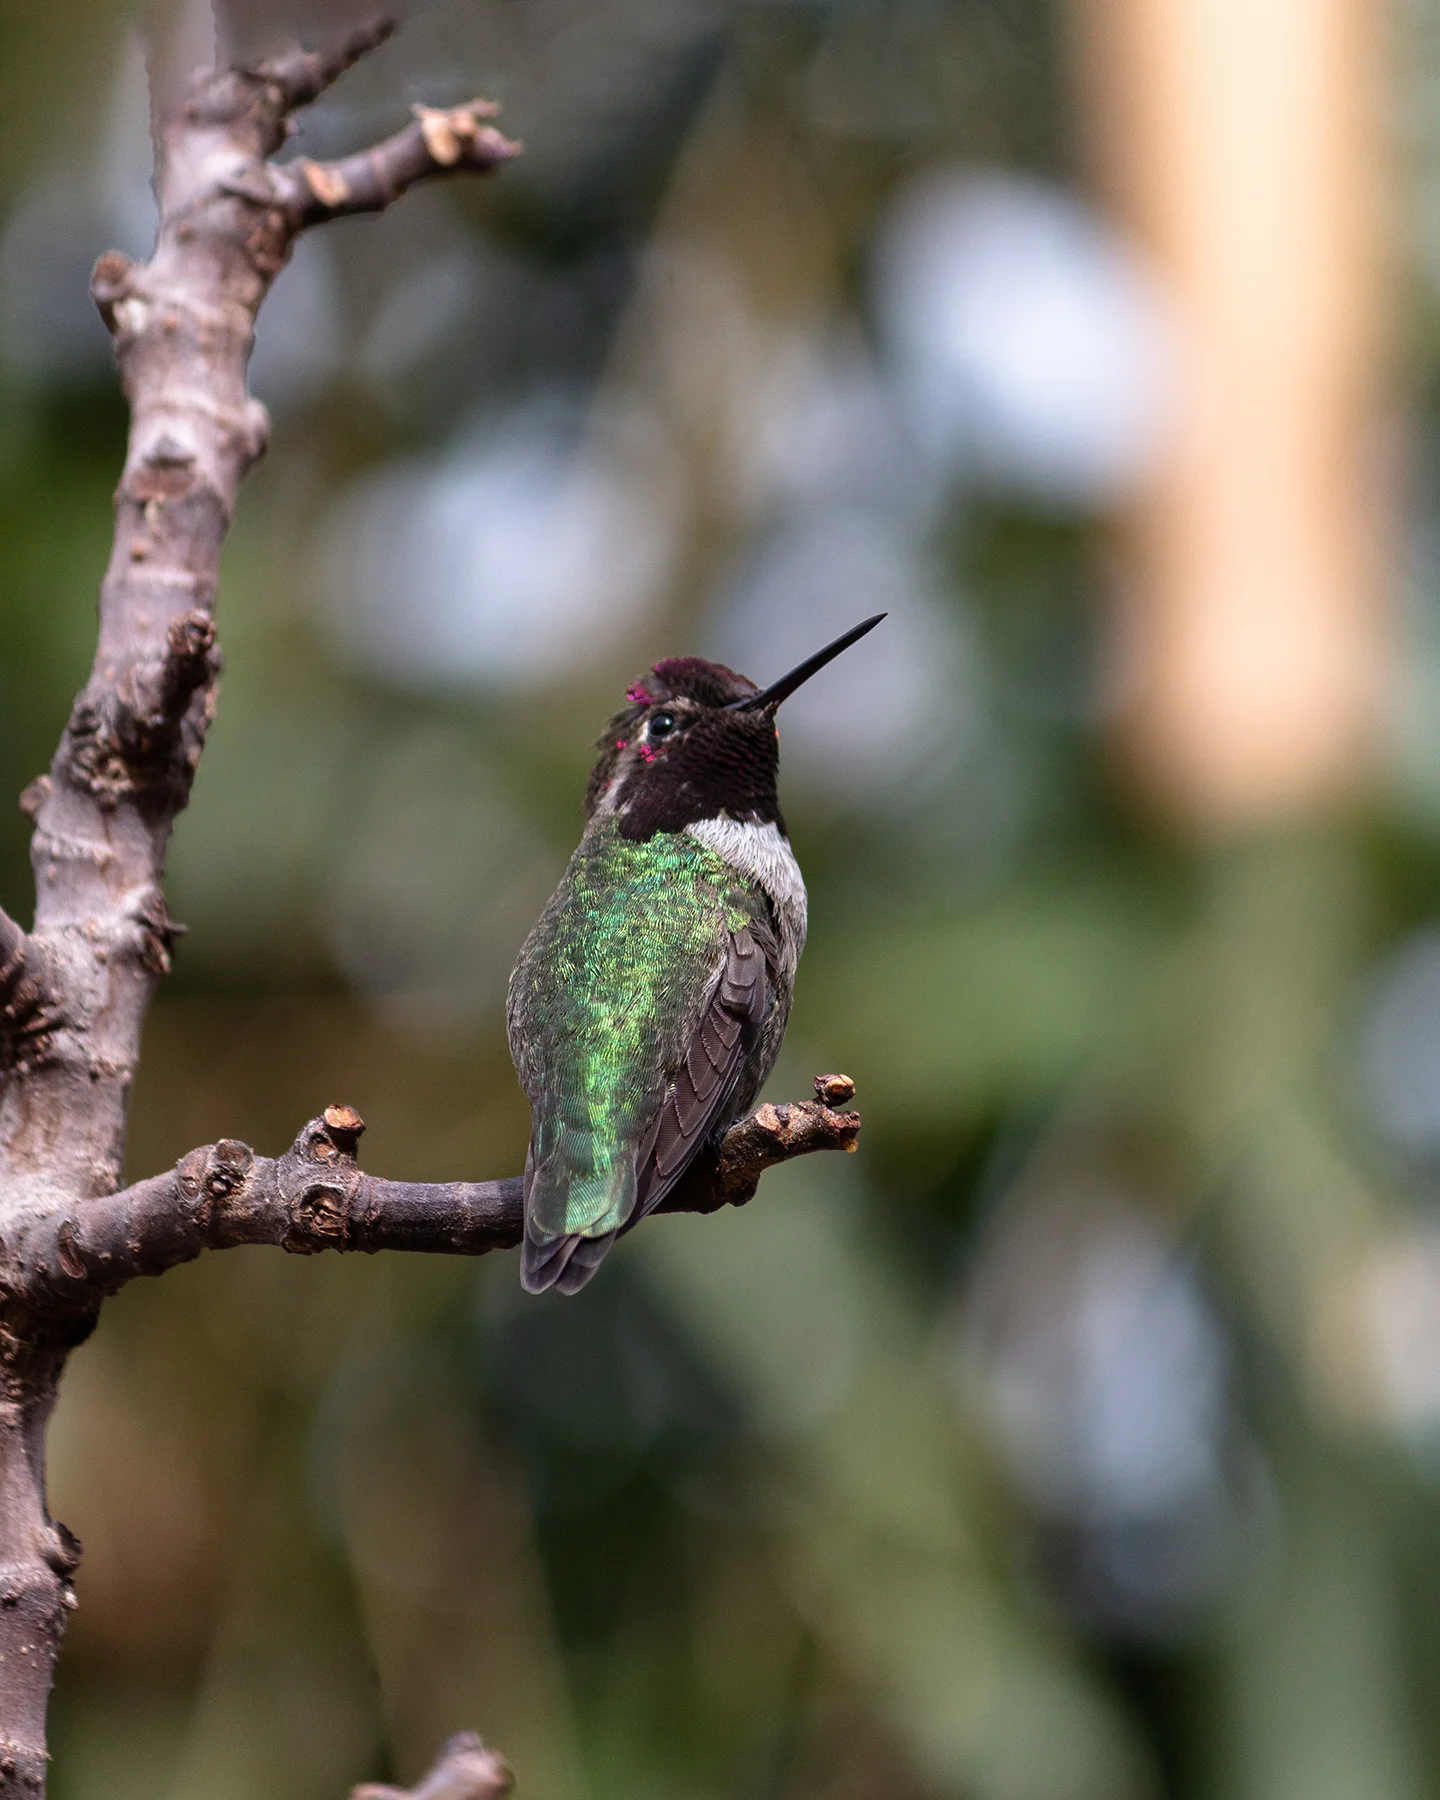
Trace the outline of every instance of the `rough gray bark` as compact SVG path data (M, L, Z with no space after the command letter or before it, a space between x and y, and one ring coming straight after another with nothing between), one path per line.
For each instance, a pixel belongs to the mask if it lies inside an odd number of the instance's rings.
M293 1251L395 1248L475 1254L520 1241L520 1181L407 1185L365 1175L354 1158L363 1122L347 1107L331 1107L277 1160L227 1140L190 1153L173 1171L118 1192L128 1098L147 1006L169 963L175 933L161 885L171 825L187 798L214 708L219 659L212 616L220 550L242 478L265 447L269 420L245 388L256 313L301 231L339 215L383 208L421 178L499 167L519 150L488 123L488 104L415 110L415 121L384 143L332 163L270 161L288 137L290 116L390 33L381 20L325 53L292 52L256 67L198 70L183 101L158 122L159 231L153 257L142 265L111 252L97 263L91 290L111 332L132 419L111 557L100 591L98 653L50 768L21 799L34 828L35 919L28 934L0 911L0 1800L44 1792L45 1710L80 1546L46 1511L43 1436L67 1353L93 1329L102 1300L134 1275L156 1274L207 1249L260 1241ZM760 1111L731 1129L714 1160L694 1172L669 1209L703 1211L749 1199L765 1166L820 1148L854 1148L858 1116L833 1111L854 1093L844 1077L820 1077L816 1101ZM510 1779L501 1759L470 1737L451 1740L416 1796L462 1800L504 1793Z

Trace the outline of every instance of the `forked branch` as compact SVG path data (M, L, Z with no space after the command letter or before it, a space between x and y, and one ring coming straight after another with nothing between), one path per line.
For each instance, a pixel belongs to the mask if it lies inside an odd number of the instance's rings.
M159 122L156 191L161 213L154 255L140 265L112 251L97 262L91 289L111 333L132 419L127 457L116 497L115 547L101 587L98 655L48 774L30 789L37 913L30 937L0 924L0 1067L17 1072L0 1093L0 1212L37 1194L105 1195L118 1181L127 1095L146 1007L168 963L174 930L160 889L172 821L186 802L213 712L220 661L211 617L220 552L241 480L268 440L267 414L245 389L257 311L303 229L344 213L382 208L423 178L496 168L519 150L489 123L484 101L445 111L428 109L388 141L333 163L272 161L291 131L291 114L390 33L381 19L327 51L295 51L254 67L198 70L182 105Z
M212 615L220 552L243 476L266 446L269 420L245 386L257 312L300 231L338 213L382 206L419 178L498 166L518 149L486 123L483 104L417 120L388 143L333 165L272 163L291 131L291 114L389 33L380 21L327 51L289 53L255 69L217 67L198 70L181 105L158 121L156 248L143 265L111 252L97 263L91 289L111 334L132 417L126 461L116 493L114 547L101 585L97 654L48 772L26 790L36 892L32 930L0 914L0 1253L0 1480L0 1800L37 1800L46 1783L45 1710L77 1558L73 1540L47 1516L43 1461L45 1427L67 1351L88 1333L111 1280L112 1242L134 1261L123 1232L113 1240L128 1098L149 1000L168 967L175 934L161 886L170 831L187 798L213 713L220 661ZM56 1282L31 1284L19 1259L28 1233L47 1216L56 1222L48 1248ZM78 1244L105 1239L77 1277L59 1226L73 1220ZM131 1209L159 1234L160 1212Z

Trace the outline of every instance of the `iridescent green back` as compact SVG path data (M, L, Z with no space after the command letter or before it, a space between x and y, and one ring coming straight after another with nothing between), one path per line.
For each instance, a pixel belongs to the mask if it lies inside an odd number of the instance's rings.
M729 936L756 916L761 904L729 864L686 833L660 832L641 842L624 839L609 821L587 830L559 887L527 940L511 980L508 1015L512 1053L532 1108L532 1167L527 1212L544 1237L603 1235L623 1225L635 1204L636 1146L656 1113L668 1076L683 1058Z

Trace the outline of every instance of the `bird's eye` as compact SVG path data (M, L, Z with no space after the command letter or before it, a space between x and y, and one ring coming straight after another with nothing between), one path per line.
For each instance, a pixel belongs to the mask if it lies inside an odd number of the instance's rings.
M666 737L674 731L677 725L677 719L672 713L662 712L657 714L650 720L647 730L647 736L652 741Z

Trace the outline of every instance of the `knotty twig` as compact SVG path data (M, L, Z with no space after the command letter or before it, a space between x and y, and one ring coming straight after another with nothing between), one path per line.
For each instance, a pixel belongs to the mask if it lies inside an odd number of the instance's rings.
M54 1021L48 1006L49 986L43 969L41 948L0 908L0 1067L10 1060L23 1060L26 1044Z
M418 180L459 169L488 170L516 154L519 147L483 121L496 111L490 103L477 100L449 110L415 106L416 122L372 149L337 161L321 163L304 160L270 171L272 197L296 230L335 217L384 209Z
M487 1748L476 1734L464 1731L449 1738L432 1768L412 1790L379 1783L360 1784L352 1789L350 1800L501 1800L512 1791L514 1776L507 1763L496 1751Z
M14 982L18 973L24 962L28 944L27 936L21 927L0 908L0 994L4 994Z
M199 69L184 98L157 118L158 238L148 263L102 255L91 290L110 332L131 417L110 559L100 589L97 654L48 772L26 790L37 904L29 933L0 911L0 1800L44 1794L45 1711L80 1547L45 1510L44 1433L68 1351L92 1330L102 1301L134 1276L158 1274L210 1248L261 1242L292 1251L402 1249L475 1255L521 1240L521 1180L433 1184L393 1182L361 1171L355 1153L364 1124L350 1107L330 1107L277 1159L227 1139L191 1152L170 1172L119 1191L128 1096L146 1012L179 932L161 888L170 831L188 796L214 712L221 661L212 613L221 547L243 477L265 448L269 419L245 386L257 312L302 231L338 216L382 209L420 179L497 169L520 149L491 125L488 103L416 109L413 121L383 143L336 161L272 161L293 130L292 115L391 33L383 18L318 51L291 50L254 66ZM835 1110L854 1095L850 1081L822 1076L814 1102L758 1108L696 1164L662 1210L704 1212L750 1199L766 1167L819 1149L854 1149L859 1116ZM357 1788L361 1800L492 1800L510 1789L509 1769L476 1737L453 1738L417 1789Z

